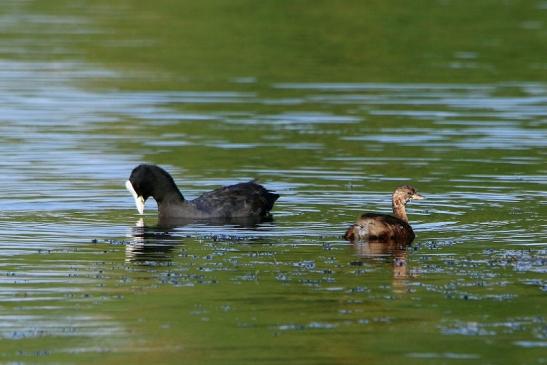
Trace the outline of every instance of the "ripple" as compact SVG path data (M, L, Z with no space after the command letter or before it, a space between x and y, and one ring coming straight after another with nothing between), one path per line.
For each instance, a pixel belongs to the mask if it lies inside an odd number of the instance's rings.
M507 335L517 347L542 347L542 323L528 314L518 317L493 309L491 322L465 320L450 309L473 301L496 308L521 307L521 301L530 300L532 308L546 284L538 277L545 273L544 227L537 224L545 198L543 169L545 85L538 84L513 84L521 96L499 97L508 85L442 84L273 84L254 92L254 79L233 80L218 90L130 91L85 89L75 83L123 78L127 75L79 62L32 62L0 61L0 75L6 83L0 90L0 149L3 171L0 180L2 230L0 264L4 274L0 279L0 337L23 342L41 338L82 337L92 343L50 351L71 353L113 351L114 347L93 344L106 337L121 345L114 351L179 351L179 347L155 347L139 330L152 323L168 333L170 328L181 328L173 318L160 325L148 315L147 302L168 312L165 303L176 303L177 317L191 325L193 316L214 330L237 327L241 330L266 328L292 335L329 332L337 336L387 325L396 330L409 318L399 307L412 305L412 320L422 320L429 332L446 336L487 337L493 341ZM257 177L281 195L274 211L274 220L251 226L195 223L173 227L158 227L156 207L152 201L140 227L131 200L122 185L132 167L142 161L160 163L170 170L189 198L219 186ZM408 206L410 220L417 234L415 244L396 257L390 251L365 256L339 237L360 211L390 212L392 187L409 182L418 186L428 199ZM433 353L416 351L406 355L415 358L474 359L481 356L464 352ZM448 317L444 321L432 320L423 303L432 303ZM262 319L263 313L275 313L273 318ZM231 311L216 311L222 305Z

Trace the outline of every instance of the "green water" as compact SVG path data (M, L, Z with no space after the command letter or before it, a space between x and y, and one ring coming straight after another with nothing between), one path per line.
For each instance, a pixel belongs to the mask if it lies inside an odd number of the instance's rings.
M296 364L541 364L547 362L546 279L547 4L543 1L418 1L262 1L81 1L7 1L0 3L0 268L0 364L129 363ZM143 162L160 164L172 173L185 196L191 198L218 186L256 178L281 196L274 209L274 220L252 227L198 224L158 229L154 201L148 202L143 226L123 183L134 166ZM390 192L399 184L413 184L427 199L408 205L409 220L418 235L412 246L403 251L375 245L351 245L340 238L347 226L364 210L390 212Z

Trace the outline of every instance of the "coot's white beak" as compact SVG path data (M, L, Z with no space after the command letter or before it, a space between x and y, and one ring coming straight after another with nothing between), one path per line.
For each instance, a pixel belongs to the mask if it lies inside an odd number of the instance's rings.
M134 189L130 181L128 179L125 184L127 190L130 192L133 197L135 201L136 207L138 211L141 215L144 213L144 204L145 202L143 197L138 195Z

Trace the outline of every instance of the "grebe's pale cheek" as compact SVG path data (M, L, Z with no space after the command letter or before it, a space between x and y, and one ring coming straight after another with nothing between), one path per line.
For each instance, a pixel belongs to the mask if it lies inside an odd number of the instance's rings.
M144 210L145 200L142 196L139 196L133 187L132 183L128 180L127 180L125 184L126 189L130 192L133 197L134 198L136 207L139 213L139 214L143 215L144 214Z
M361 238L367 238L369 234L369 232L368 225L358 225L358 236Z
M396 207L398 207L405 206L408 202L409 200L410 199L404 196L400 196L396 198L395 198L393 202Z

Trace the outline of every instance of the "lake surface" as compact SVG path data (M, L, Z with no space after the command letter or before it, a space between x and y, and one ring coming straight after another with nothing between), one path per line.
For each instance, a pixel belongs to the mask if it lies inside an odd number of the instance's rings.
M5 1L0 4L0 269L0 364L132 363L290 364L541 364L546 362L547 222L547 2L541 1L422 2L410 8L406 2L216 1L194 2L159 0L149 4L128 0L55 2ZM171 228L157 227L155 202L148 200L142 221L123 185L133 167L142 162L159 164L171 172L187 199L219 186L256 178L282 196L273 209L274 219L254 227L197 223ZM390 193L400 184L412 184L427 198L408 205L409 218L418 236L410 248L396 251L377 245L351 245L340 238L361 211L390 212Z

